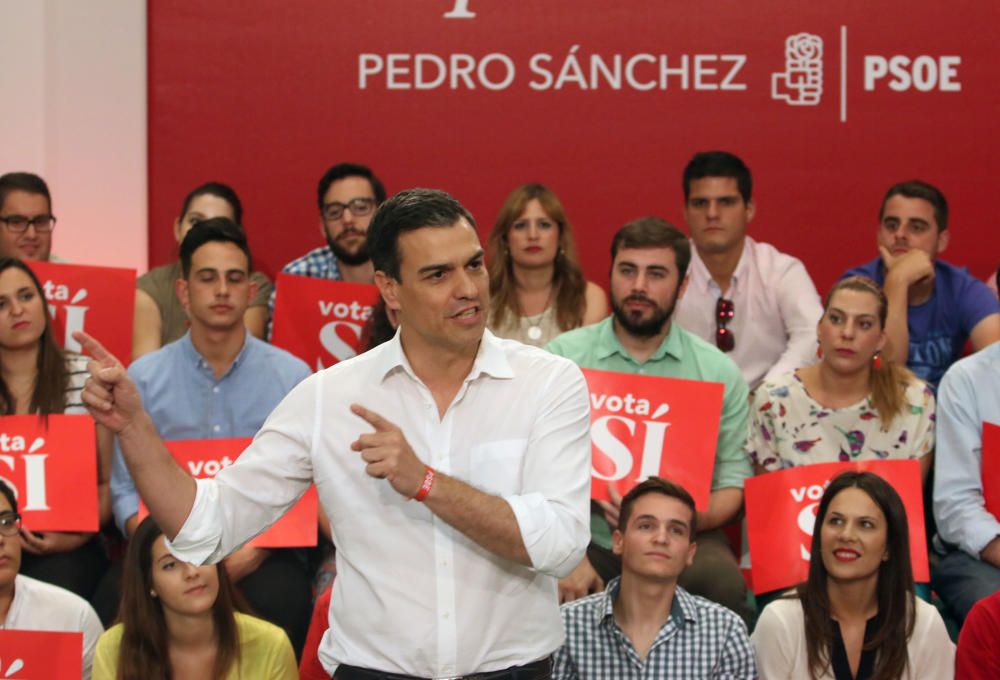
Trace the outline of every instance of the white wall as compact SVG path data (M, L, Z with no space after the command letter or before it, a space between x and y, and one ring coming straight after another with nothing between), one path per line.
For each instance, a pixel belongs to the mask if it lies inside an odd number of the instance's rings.
M147 132L146 3L137 0L0 0L0 157L0 172L25 171L38 173L48 182L53 198L53 213L58 217L53 252L74 263L134 267L141 272L147 268Z

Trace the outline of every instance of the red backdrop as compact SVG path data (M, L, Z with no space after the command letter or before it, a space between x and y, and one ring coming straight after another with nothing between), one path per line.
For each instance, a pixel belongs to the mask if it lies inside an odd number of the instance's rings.
M683 228L680 176L685 162L697 151L720 147L741 154L754 173L758 210L751 234L803 259L822 291L847 267L874 257L877 210L883 192L894 182L916 176L941 186L952 204L952 244L945 257L983 277L998 265L996 226L980 211L1000 173L994 114L1000 107L1000 51L990 29L1000 24L1000 4L980 1L888 0L875 4L839 0L823 3L723 0L697 4L594 0L540 0L530 3L489 0L302 0L277 4L266 0L149 2L150 265L162 264L176 255L170 227L185 192L211 178L233 184L245 202L245 221L260 268L271 275L285 263L320 243L314 185L333 162L351 160L371 164L392 193L416 185L447 189L471 208L485 236L506 194L524 181L545 181L560 195L577 230L587 277L606 285L609 237L623 222L643 214L659 214ZM818 104L794 106L772 97L772 74L786 71L785 38L805 31L822 39L822 93ZM470 55L477 65L491 54L483 76L494 85L506 78L505 60L516 70L508 87L490 90L473 74L474 86L416 89L413 72L416 54ZM623 77L620 90L590 79L594 54L607 66L632 64L639 88L660 72L644 53L677 69L687 54L688 87L676 72L667 77L667 89L638 90ZM890 72L865 90L866 56L877 68L898 54L918 64L915 84ZM587 83L558 78L573 45ZM360 84L359 63L388 62L397 53L391 81L385 69ZM846 123L842 119L842 27L846 28ZM457 5L467 4L473 18L444 18ZM437 75L431 59L424 59L425 77Z

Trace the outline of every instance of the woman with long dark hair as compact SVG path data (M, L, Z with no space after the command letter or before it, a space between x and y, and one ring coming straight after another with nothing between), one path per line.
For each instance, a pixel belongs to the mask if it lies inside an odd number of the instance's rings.
M601 321L608 313L607 296L598 285L585 280L578 261L570 225L559 200L553 192L542 184L526 184L516 189L504 202L488 240L491 301L490 329L497 335L542 347L562 332Z
M755 390L746 450L759 473L814 463L875 459L918 459L925 478L931 464L934 435L935 400L929 387L905 367L882 357L888 301L879 286L865 277L848 277L837 283L827 296L817 329L819 362L764 383Z
M0 415L37 415L43 418L58 414L85 415L87 411L81 401L80 394L87 376L87 359L79 354L64 351L57 345L41 284L28 266L19 259L0 257ZM86 599L91 598L107 565L106 554L95 533L52 532L35 533L30 526L23 526L19 535L23 550L22 574L66 588ZM112 436L103 426L97 425L97 453L99 516L102 525L110 519L111 511L108 483L110 475Z
M792 594L765 607L752 636L762 680L785 679L848 680L948 680L954 676L954 646L936 609L914 596L907 518L902 500L890 484L870 472L845 472L831 481L820 501L813 533L808 579Z
M157 349L184 336L188 326L186 313L179 300L176 291L176 280L182 278L180 260L152 269L137 280L133 335L133 359ZM173 225L174 236L178 244L196 223L217 217L227 217L242 227L243 211L240 199L232 187L218 182L208 182L193 189L185 198L180 212ZM263 340L268 320L268 302L273 286L267 277L259 272L251 272L251 280L256 284L256 292L244 315L244 322L250 332Z
M297 678L294 652L285 633L277 626L237 611L232 588L222 565L197 566L177 560L168 550L162 532L150 516L140 523L130 541L123 572L122 601L118 623L103 634L96 645L93 680L166 680L170 678L277 680Z

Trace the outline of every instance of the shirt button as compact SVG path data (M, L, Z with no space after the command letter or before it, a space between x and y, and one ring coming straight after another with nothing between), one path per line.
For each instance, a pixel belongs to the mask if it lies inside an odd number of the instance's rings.
M639 368L638 371L639 374L645 374L645 369L643 368Z
M217 424L213 426L213 430L214 432L218 432L221 430L221 426Z
M220 389L218 386L214 386L216 387L213 387L213 393L219 393Z

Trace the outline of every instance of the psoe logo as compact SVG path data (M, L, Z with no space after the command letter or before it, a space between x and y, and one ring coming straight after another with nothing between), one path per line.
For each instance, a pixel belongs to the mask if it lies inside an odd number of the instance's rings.
M444 14L443 17L447 19L470 19L475 18L476 14L468 8L470 0L454 0L454 4L452 9Z
M820 103L823 91L823 41L820 36L804 32L786 37L785 45L785 71L772 74L772 98L792 106L814 106Z

